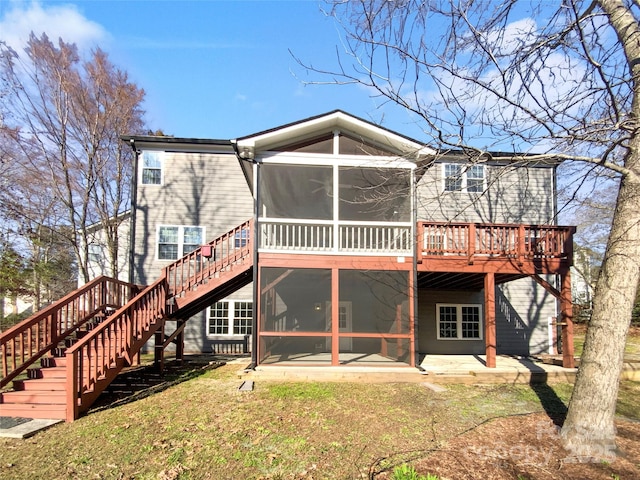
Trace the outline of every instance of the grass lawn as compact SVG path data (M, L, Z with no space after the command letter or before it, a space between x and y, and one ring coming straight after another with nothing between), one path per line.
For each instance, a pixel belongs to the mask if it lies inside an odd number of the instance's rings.
M239 392L238 364L228 364L216 369L188 373L190 379L140 400L94 412L71 424L61 424L26 440L0 439L0 477L4 479L48 478L153 479L348 479L371 478L396 466L421 459L431 450L491 419L540 412L562 416L572 388L566 384L534 388L524 385L471 386L451 385L443 392L435 392L420 384L301 383L257 382L253 392ZM621 390L619 404L620 414L640 421L640 384L626 381Z
M562 419L571 393L571 384L546 386L508 385L478 386L447 385L444 392L436 392L420 384L308 383L257 382L252 392L240 392L237 372L245 365L235 363L212 369L201 369L202 363L173 373L177 380L172 386L132 402L101 408L71 424L61 424L26 440L0 439L0 479L19 479L199 479L391 479L393 469L406 463L417 466L423 474L435 472L440 480L448 478L495 479L640 478L640 382L622 382L618 401L619 439L626 451L623 467L605 462L587 467L562 463L567 453L559 454L539 468L527 458L494 458L497 452L478 445L503 445L502 452L526 442L527 452L544 452L554 441L539 433L540 425L552 426L549 419ZM627 353L636 354L640 352L640 336L635 329L627 345ZM479 458L459 455L470 448L482 453ZM583 333L577 328L576 345L581 352Z

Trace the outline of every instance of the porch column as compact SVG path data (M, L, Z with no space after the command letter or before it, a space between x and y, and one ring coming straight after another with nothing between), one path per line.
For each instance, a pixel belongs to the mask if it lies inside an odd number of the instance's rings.
M561 275L561 293L560 298L561 320L563 367L568 368L575 368L574 353L573 324L572 296L571 291L571 275L569 269Z
M339 366L339 349L340 345L339 334L339 270L333 267L331 277L331 346L332 344L331 352L332 366Z
M496 326L495 303L495 276L493 272L485 274L484 280L485 302L485 331L486 353L486 366L490 368L496 368Z

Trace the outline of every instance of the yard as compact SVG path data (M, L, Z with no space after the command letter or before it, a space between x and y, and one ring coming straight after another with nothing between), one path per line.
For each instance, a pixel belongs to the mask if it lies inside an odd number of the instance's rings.
M476 386L448 385L444 392L436 392L420 384L298 383L257 382L252 392L238 392L240 382L236 373L244 364L230 363L217 368L205 367L202 357L196 357L189 367L172 372L172 384L147 396L98 409L72 424L61 424L26 440L0 439L0 478L192 479L391 479L394 466L410 464L421 474L433 473L440 479L495 479L640 478L640 383L624 382L619 397L619 451L604 461L582 464L560 447L552 419L561 419L572 388L567 384L534 387L510 385Z

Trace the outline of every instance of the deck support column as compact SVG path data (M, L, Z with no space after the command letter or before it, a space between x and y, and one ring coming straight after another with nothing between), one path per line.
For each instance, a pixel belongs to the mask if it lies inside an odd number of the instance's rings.
M496 325L495 302L495 274L491 272L485 274L484 280L485 302L485 310L484 314L485 318L485 331L486 353L486 367L491 368L496 368Z
M339 359L340 348L339 327L339 269L333 267L331 277L331 336L331 346L332 344L331 352L332 366L337 366L340 364Z
M569 269L561 275L561 292L560 299L561 321L561 333L563 364L564 368L575 368L574 353L573 324L573 315L571 289L571 275Z
M181 331L176 338L176 361L179 365L183 365L184 355L184 340L185 336L184 333L184 329L186 322L185 320L179 320L177 323L177 328Z
M164 323L163 326L156 331L154 335L154 367L161 373L163 373L164 367L164 348L163 344L164 342Z

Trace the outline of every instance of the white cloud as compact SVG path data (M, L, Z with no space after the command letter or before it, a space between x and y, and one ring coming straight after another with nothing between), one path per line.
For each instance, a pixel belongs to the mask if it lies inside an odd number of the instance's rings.
M75 43L82 50L107 41L109 36L106 30L99 24L88 19L82 15L74 5L59 5L43 7L39 2L9 2L10 7L0 19L0 39L17 51L22 51L32 31L38 36L45 32L52 42L57 43L58 38L62 38L66 43Z

